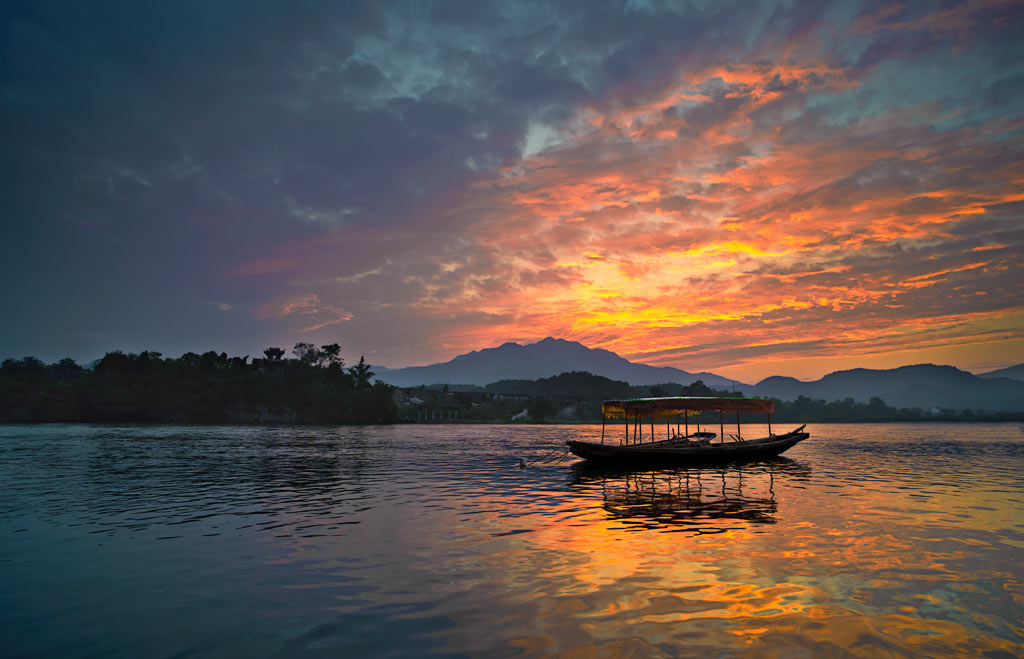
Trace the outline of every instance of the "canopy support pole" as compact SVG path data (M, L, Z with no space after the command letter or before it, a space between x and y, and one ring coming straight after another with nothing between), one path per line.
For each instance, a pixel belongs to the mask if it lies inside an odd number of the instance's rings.
M684 417L686 436L689 436L688 425L688 410L684 409Z
M768 433L770 438L772 434L771 429L771 418L770 413L767 413L768 429Z
M602 410L602 420L601 439L601 443L604 444L605 442L605 430L606 420Z
M740 439L742 438L740 424L740 414L737 410L736 414L737 432L737 438Z
M723 410L720 409L720 443L724 443L724 415Z

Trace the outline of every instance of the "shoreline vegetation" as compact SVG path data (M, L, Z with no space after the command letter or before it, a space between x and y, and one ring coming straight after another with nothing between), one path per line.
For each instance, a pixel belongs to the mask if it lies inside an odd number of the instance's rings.
M637 386L584 372L571 372L536 380L501 380L485 386L440 384L402 389L373 379L374 374L363 358L346 369L337 343L319 347L299 342L292 350L295 359L284 359L285 350L275 347L264 350L264 358L228 357L226 353L186 353L176 360L148 350L139 354L111 351L88 368L67 359L48 365L33 357L5 360L0 366L0 423L157 423L273 425L329 425L456 422L461 423L601 423L601 400L667 396L743 396L741 391L716 390L699 381L689 385L671 383ZM878 397L862 403L849 398L830 402L801 396L794 401L777 401L772 423L968 422L1024 422L1024 412L990 412L979 410L892 408ZM700 423L718 424L717 415L705 415ZM754 414L748 421L761 422Z
M283 359L284 349L268 347L265 359L249 359L211 351L201 354L189 352L174 360L150 351L134 354L111 351L87 370L68 358L48 366L37 359L5 360L0 367L0 421L29 423L50 422L234 424L375 424L396 422L396 406L391 385L370 382L374 374L362 358L356 365L345 369L337 343L317 348L309 343L298 343L293 350L296 359Z

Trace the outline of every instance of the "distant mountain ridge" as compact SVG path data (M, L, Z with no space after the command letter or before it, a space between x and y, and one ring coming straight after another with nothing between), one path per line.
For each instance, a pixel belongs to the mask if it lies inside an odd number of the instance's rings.
M1001 377L1024 381L1024 364L1018 365L978 374L979 377L988 379Z
M831 373L816 381L806 382L783 376L768 377L755 385L749 385L707 372L691 373L680 369L633 363L608 350L588 348L578 342L549 337L536 343L524 345L512 343L460 355L445 363L395 369L373 366L378 379L393 385L408 387L441 383L485 386L500 380L536 380L574 371L583 371L636 385L652 385L672 382L687 385L699 380L714 388L739 389L746 395L772 397L782 400L794 400L800 396L831 401L849 398L866 403L875 396L894 407L944 408L953 410L1024 411L1024 365L977 375L949 366L923 364L884 370L854 369Z
M583 371L636 385L648 385L672 382L687 385L699 380L712 387L721 388L743 387L742 383L710 373L691 373L671 367L658 367L631 362L607 350L588 348L578 342L548 337L536 343L524 345L508 342L496 348L485 349L460 355L447 362L424 366L395 369L373 366L378 379L397 386L406 387L438 383L486 385L503 379L521 379L532 380L550 377L566 372Z
M831 373L816 381L804 382L788 377L772 376L743 391L752 395L772 397L782 400L794 400L800 395L830 401L852 398L859 402L869 402L874 396L894 407L944 408L956 411L982 409L990 411L1024 411L1024 382L1003 377L981 377L951 366L920 364L885 370L855 369Z

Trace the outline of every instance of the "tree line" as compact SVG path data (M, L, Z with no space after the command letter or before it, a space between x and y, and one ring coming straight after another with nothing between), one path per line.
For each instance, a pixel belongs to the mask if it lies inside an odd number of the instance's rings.
M166 358L153 350L137 353L110 352L88 369L67 358L48 365L35 358L7 359L0 364L0 423L85 422L105 423L374 424L417 419L416 406L407 402L399 411L393 386L373 381L374 374L363 358L346 369L339 344L296 343L292 350L294 359L284 359L284 348L266 348L263 358L230 357L224 352L186 353L178 358ZM700 381L687 385L672 383L637 386L584 372L570 372L536 380L502 380L483 387L423 387L421 398L440 397L429 404L460 407L460 419L484 422L501 422L517 418L530 421L601 422L601 400L667 396L742 396L742 392L713 389ZM850 398L829 402L802 396L794 401L776 401L775 422L1024 421L1024 412L987 413L981 410L893 408L877 397L864 404ZM501 395L527 397L527 401L503 399Z
M393 386L372 381L374 374L362 357L356 365L345 369L338 343L317 347L308 343L297 343L293 349L294 359L283 359L284 350L274 346L264 351L265 358L251 360L211 351L200 354L188 352L177 358L165 358L158 352L124 353L117 350L110 352L88 369L67 358L48 366L34 357L6 360L0 364L0 422L191 423L231 423L364 424L389 423L398 420Z

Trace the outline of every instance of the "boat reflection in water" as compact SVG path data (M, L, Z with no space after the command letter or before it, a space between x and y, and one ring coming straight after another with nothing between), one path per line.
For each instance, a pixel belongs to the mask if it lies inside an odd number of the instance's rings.
M811 475L808 467L793 460L781 457L759 462L698 468L618 469L596 466L585 461L574 465L569 486L599 491L604 500L603 507L609 518L639 529L650 529L698 534L721 533L739 525L775 524L778 505L775 491L776 479L807 479Z

